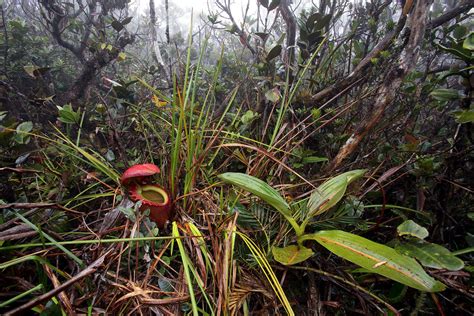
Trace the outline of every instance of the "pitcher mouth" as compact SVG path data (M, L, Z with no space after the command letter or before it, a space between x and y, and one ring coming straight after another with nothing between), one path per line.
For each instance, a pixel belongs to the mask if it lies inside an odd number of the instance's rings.
M157 185L149 184L144 185L135 185L130 188L130 195L136 200L141 200L147 204L159 206L169 204L169 197L167 192L162 188Z

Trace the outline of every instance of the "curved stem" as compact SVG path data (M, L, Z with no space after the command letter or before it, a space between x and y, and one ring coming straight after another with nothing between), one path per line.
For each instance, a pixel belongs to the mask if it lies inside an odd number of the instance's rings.
M290 224L294 230L297 236L298 237L304 234L304 229L305 228L301 229L301 226L297 224L296 220L292 217L287 215L284 215L285 218Z

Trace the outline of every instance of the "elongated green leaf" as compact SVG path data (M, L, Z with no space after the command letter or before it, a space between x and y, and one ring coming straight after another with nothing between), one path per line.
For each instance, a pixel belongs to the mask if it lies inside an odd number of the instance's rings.
M421 226L415 222L411 220L406 220L408 221L405 221L397 227L397 232L399 236L409 235L412 236L422 239L426 238L429 234L428 230L424 227Z
M445 101L456 100L460 98L460 96L459 92L455 89L448 89L441 88L434 90L429 94L435 99L441 101Z
M291 245L283 248L277 247L272 247L272 253L275 260L284 265L291 265L299 263L304 261L311 257L314 253L311 249L304 247L299 247L296 245Z
M242 239L247 246L251 252L258 265L274 291L278 299L286 311L287 315L294 316L295 314L283 289L280 284L278 279L274 273L272 268L267 260L265 255L253 241L247 236L243 233L236 231L235 233Z
M339 202L344 195L346 191L348 185L355 180L361 177L366 171L365 169L358 169L360 170L355 170L344 173L328 180L316 189L314 191L311 195L308 201L308 217L316 216L328 210L332 207Z
M246 174L240 173L236 173L228 172L230 173L225 173L218 176L222 181L235 185L245 190L254 194L278 210L282 214L287 216L291 216L291 212L288 204L282 196L274 189L269 185L263 181L255 177Z
M445 286L428 275L416 260L407 256L401 254L394 249L359 236L347 232L336 230L322 231L309 235L305 235L302 239L313 239L335 254L364 268L370 271L384 276L388 278L422 291L435 292L444 290Z
M449 250L445 248L440 245L426 242L422 241L415 241L411 242L405 243L396 247L396 250L402 253L415 258L419 260L422 265L433 268L440 269L444 268L449 270L456 271L462 269L464 266L464 262L460 259L453 255Z
M456 122L461 124L470 123L474 122L474 109L466 109L468 110L463 110L455 111L452 113L454 116L456 120Z

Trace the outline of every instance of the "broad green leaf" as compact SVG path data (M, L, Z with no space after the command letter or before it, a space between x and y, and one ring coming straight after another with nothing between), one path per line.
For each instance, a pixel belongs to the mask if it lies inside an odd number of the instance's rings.
M463 43L463 48L470 50L474 50L474 32L471 32L465 39Z
M396 247L396 250L402 253L415 258L424 266L439 269L443 269L443 268L454 271L461 270L464 266L464 262L460 259L455 256L447 249L438 244L430 243L422 241L414 241L412 242L404 243Z
M278 44L271 49L267 55L266 60L268 62L280 55L280 54L282 50L282 46Z
M331 20L332 16L331 14L328 14L326 15L318 21L317 22L314 27L315 30L321 30L328 27Z
M406 220L408 221L405 221L397 227L397 232L399 236L409 235L421 239L423 239L429 236L429 233L427 229L419 225L415 222L411 220Z
M30 139L30 137L28 133L33 129L33 123L30 121L26 121L28 122L23 122L19 124L16 128L16 133L13 138L16 143L20 144L25 144L29 143Z
M348 185L355 180L361 177L366 171L364 168L359 170L355 170L344 173L328 180L316 189L314 191L311 195L308 201L308 217L312 217L320 214L328 210L332 207L339 202L344 195L346 191Z
M458 40L462 38L467 34L468 30L466 26L457 24L459 25L456 25L453 31L453 36Z
M452 89L447 89L442 88L434 90L429 94L433 97L433 98L439 101L445 101L456 100L460 98L460 96L458 90Z
M394 249L384 245L366 239L357 235L338 230L330 230L328 231L321 231L317 233L309 235L305 235L302 239L313 239L335 254L364 268L370 271L384 276L388 278L422 291L433 292L441 291L445 289L445 285L437 281L427 274L416 260L405 255L401 254Z
M218 177L225 182L235 185L245 190L254 194L275 208L284 215L291 216L291 212L288 204L282 196L274 189L269 185L263 181L255 177L241 173L237 173L230 172L219 175Z
M324 16L323 14L317 12L309 16L305 24L306 28L310 30L312 30L315 23L321 20Z
M80 111L75 112L72 107L71 104L67 104L62 107L61 106L57 106L59 115L58 120L64 123L69 124L79 123L80 117Z
M29 133L33 128L33 123L30 121L20 123L17 127L16 130L17 133Z
M474 122L474 109L471 109L467 110L462 110L453 112L453 114L456 120L456 122L461 124L470 123Z
M314 253L311 249L304 247L299 247L296 245L291 245L283 248L277 247L272 247L272 252L275 260L284 265L291 265L299 263L304 261L311 257Z
M248 124L258 117L258 113L251 111L253 110L248 110L241 118L241 122L244 124Z

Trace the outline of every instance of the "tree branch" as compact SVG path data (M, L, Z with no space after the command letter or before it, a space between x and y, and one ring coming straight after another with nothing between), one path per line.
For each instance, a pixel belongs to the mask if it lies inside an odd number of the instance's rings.
M466 0L457 7L434 19L427 25L427 30L429 30L438 27L463 13L468 11L472 8L474 7L474 0Z
M374 47L370 53L363 58L352 72L348 76L332 85L322 90L316 94L312 96L312 101L317 102L323 99L330 98L338 92L346 88L366 74L369 69L373 66L371 60L376 57L380 52L389 48L395 38L399 35L401 31L404 27L407 19L406 16L402 16L399 20L395 29L386 34L382 40Z
M370 117L356 131L346 142L327 169L332 170L336 169L348 156L352 154L366 135L376 126L383 116L387 108L391 105L397 94L404 78L415 66L419 55L419 49L422 43L426 31L428 11L432 0L419 0L409 18L409 23L411 30L407 45L404 53L397 64L391 67L382 85L378 90L373 111Z

